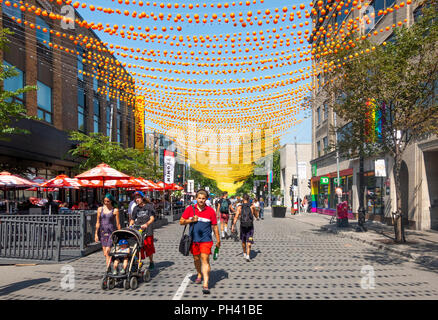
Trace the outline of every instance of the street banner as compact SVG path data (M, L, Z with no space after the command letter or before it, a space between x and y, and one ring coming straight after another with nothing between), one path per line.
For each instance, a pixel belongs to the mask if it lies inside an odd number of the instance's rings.
M301 180L307 180L307 166L306 162L298 162L298 179Z
M145 117L144 102L142 97L138 97L136 100L134 115L135 121L135 149L137 149L141 151L144 151L144 125Z
M193 193L194 191L194 180L187 180L187 193Z
M273 172L271 171L269 171L267 177L267 181L268 183L272 183L273 181Z
M166 150L164 150L164 183L166 184L170 184L174 183L174 173L175 159L174 152Z
M379 160L375 160L375 176L378 177L386 177L386 175L385 160L383 159L377 159Z

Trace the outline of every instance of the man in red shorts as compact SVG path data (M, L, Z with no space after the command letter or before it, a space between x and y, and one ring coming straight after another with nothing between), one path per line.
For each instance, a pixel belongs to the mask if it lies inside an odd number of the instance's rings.
M153 255L155 252L154 243L153 228L152 224L155 220L155 211L154 207L148 198L144 197L141 202L140 199L137 199L137 206L133 210L130 222L130 226L134 226L137 230L142 228L142 232L144 240L144 245L141 251L141 258L142 260L148 257L150 261L149 270L153 270L155 266L153 260ZM140 263L139 268L142 267Z
M208 285L210 269L209 258L212 252L211 251L213 245L212 232L213 229L216 239L216 247L220 247L221 244L217 224L216 214L213 208L206 206L206 201L208 198L208 192L201 189L196 193L196 204L188 206L184 212L180 220L180 225L185 225L190 224L190 231L193 241L191 249L194 259L194 263L197 273L197 278L195 283L200 284L203 277L203 293L208 294L210 293Z

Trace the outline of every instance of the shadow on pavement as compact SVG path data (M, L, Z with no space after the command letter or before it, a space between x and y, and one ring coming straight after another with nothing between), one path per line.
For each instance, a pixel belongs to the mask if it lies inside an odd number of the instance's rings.
M155 269L151 272L151 276L154 277L158 275L162 270L167 268L175 264L174 262L170 261L160 261L155 263Z
M256 250L251 250L250 255L250 259L252 259L256 258L259 253L262 253L259 249L258 250L254 251Z
M34 285L42 284L43 283L49 282L52 280L49 278L41 278L39 279L27 280L11 284L0 288L0 296L5 295L7 295L20 290L25 289Z
M228 279L228 272L227 272L223 270L214 270L210 272L209 285L210 288L214 288L217 282L220 282L221 280Z

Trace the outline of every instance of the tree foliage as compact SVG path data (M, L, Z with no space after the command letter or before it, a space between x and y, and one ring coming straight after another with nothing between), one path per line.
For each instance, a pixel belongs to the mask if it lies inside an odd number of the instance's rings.
M11 134L26 134L31 133L27 130L16 127L16 122L21 119L34 119L34 117L28 116L26 114L26 109L24 105L15 101L16 97L29 91L36 89L36 86L26 86L15 91L4 90L4 87L0 88L0 140L9 140ZM14 67L10 67L2 64L0 72L0 81L2 82L7 79L17 76L18 74ZM6 50L9 42L6 36L14 34L8 29L2 29L0 32L0 50Z
M93 168L101 163L105 163L122 172L131 176L140 177L151 179L162 180L162 171L154 172L154 160L152 152L147 147L143 153L140 150L131 148L123 148L119 143L110 141L109 138L101 133L91 133L88 135L75 131L70 133L70 140L76 142L77 146L73 149L69 151L73 157L83 160L77 169L83 171Z
M190 171L187 175L187 180L194 180L195 184L195 192L198 188L197 189L198 184L199 184L201 188L209 187L209 193L212 193L216 195L221 195L222 190L219 189L215 180L214 180L207 178L198 171L190 167Z

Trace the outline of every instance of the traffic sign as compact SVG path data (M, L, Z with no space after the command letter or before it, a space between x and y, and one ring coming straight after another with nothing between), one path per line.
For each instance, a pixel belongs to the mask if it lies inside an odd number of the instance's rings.
M323 185L328 185L329 183L329 177L321 177L320 180L320 184Z

